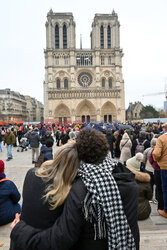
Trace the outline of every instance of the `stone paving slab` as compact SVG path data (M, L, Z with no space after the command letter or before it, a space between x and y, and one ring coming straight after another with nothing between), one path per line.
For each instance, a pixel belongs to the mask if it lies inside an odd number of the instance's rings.
M140 239L141 237L140 246L140 250L167 250L167 219L160 216L157 212L157 206L151 203L152 211L150 218L146 220L138 222L140 231ZM13 148L13 155L14 159L8 162L6 160L6 148L3 147L3 153L0 152L0 157L5 163L5 170L7 177L13 181L16 185L21 194L22 192L23 182L27 171L34 165L31 162L31 150L23 152L17 152L17 148ZM0 227L0 243L4 243L4 247L0 247L0 250L9 250L10 238L9 239L10 231L10 224Z

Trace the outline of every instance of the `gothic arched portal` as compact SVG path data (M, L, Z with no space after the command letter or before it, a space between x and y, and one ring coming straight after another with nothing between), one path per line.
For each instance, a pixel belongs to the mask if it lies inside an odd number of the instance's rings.
M108 122L113 122L111 121L116 120L116 108L114 104L108 101L105 103L104 103L101 109L101 121Z
M65 123L71 119L70 111L68 107L64 104L62 103L63 104L59 104L56 108L54 114L54 116L55 120L60 122L61 123Z
M95 107L91 102L87 100L82 100L84 101L81 101L78 105L76 109L76 120L84 122L96 121L96 111Z

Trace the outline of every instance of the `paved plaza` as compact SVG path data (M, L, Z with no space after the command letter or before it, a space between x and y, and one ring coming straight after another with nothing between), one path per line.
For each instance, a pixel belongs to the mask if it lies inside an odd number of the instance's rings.
M141 250L166 250L167 248L167 219L163 218L164 217L159 216L156 210L156 205L152 205L152 212L150 218L144 221L139 222L140 233L141 237L141 241L140 246L141 244ZM2 159L5 163L5 170L7 177L15 183L21 194L22 192L22 188L25 175L29 168L34 167L33 166L31 162L31 150L29 149L28 151L22 152L17 152L17 148L13 148L13 155L14 159L8 162L6 160L6 149L4 146L2 154L0 151L0 159ZM1 243L5 244L0 249L7 250L9 249L9 243L10 227L9 229L10 224L3 226L0 227L0 243Z

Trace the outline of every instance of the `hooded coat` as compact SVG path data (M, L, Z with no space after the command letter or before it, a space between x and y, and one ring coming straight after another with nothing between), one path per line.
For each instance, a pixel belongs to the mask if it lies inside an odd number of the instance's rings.
M132 167L127 166L127 168L135 174L135 179L140 189L139 193L138 202L138 220L144 220L148 218L151 212L151 207L149 201L150 200L152 199L152 192L150 182L150 176L149 174L134 170Z
M20 194L16 186L13 182L9 180L5 180L5 181L0 182L0 226L3 225L7 224L13 221L16 213L20 213L21 211L20 204L19 206L18 202L20 199Z
M124 134L121 140L120 145L121 154L120 157L120 161L124 163L125 162L130 158L131 158L131 151L132 143L127 133L124 133Z

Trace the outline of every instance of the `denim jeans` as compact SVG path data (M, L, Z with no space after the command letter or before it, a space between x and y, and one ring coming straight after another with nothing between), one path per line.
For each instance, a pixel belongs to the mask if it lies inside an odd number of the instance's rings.
M0 150L2 153L2 141L0 141Z
M7 145L7 158L8 158L12 159L13 158L12 153L12 145Z
M164 205L164 211L167 212L167 170L162 170L161 168L161 174L162 188L163 195Z

